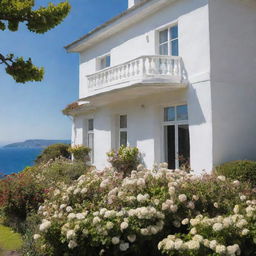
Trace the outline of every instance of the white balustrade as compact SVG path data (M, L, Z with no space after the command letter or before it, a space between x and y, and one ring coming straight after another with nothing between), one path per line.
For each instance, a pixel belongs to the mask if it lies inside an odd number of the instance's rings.
M90 92L120 83L129 82L133 80L139 79L143 80L149 78L163 78L167 79L172 76L178 77L182 77L181 62L181 57L155 55L153 56L143 56L122 64L104 69L93 74L87 76L88 80L88 88Z

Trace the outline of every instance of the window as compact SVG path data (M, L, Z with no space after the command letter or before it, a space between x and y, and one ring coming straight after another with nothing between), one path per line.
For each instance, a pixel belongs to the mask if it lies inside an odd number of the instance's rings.
M127 115L120 115L119 122L119 146L125 146L126 148L127 144Z
M177 56L179 55L178 36L178 25L174 25L164 30L159 32L159 51L160 55L164 55Z
M98 60L98 69L100 70L104 69L108 67L110 67L111 63L111 58L109 53L108 55L106 55L102 57L101 56Z
M165 159L168 163L168 167L171 169L179 168L183 165L189 165L190 153L189 125L188 124L188 110L187 105L179 105L177 106L171 106L164 109L164 141L165 155Z
M91 163L95 162L94 161L94 120L92 119L88 119L88 147L91 149L90 156Z
M177 105L179 106L174 106L165 108L164 111L164 120L165 122L176 121L187 121L188 119L188 110L187 105Z

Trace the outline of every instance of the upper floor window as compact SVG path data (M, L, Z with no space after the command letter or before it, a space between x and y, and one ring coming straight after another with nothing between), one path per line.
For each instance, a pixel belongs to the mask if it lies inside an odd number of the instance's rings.
M108 55L106 55L102 57L101 56L98 60L98 70L100 70L104 69L108 67L110 67L111 61L111 57L109 53Z
M175 25L159 32L159 51L160 55L164 55L177 56L179 55L178 38L178 25Z

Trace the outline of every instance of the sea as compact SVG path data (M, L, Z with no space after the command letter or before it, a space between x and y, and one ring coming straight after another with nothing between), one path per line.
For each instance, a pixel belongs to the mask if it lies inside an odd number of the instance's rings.
M43 149L41 148L8 148L0 147L0 176L15 173L22 171L25 167L33 165L35 160L40 153L41 153Z

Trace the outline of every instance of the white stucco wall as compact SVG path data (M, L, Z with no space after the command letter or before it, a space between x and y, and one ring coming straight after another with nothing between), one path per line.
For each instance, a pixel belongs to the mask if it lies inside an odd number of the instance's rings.
M164 161L164 147L162 143L163 132L162 125L164 115L163 112L164 107L173 105L186 103L187 97L187 90L178 90L170 93L160 93L144 97L140 97L132 100L120 100L110 105L98 108L93 115L94 121L94 130L95 146L94 163L97 168L102 169L108 165L106 154L110 150L118 147L118 131L119 133L118 121L119 115L126 114L128 119L128 125L127 129L128 133L128 145L134 147L138 147L143 156L144 162L147 167L151 168L155 162L160 162ZM79 120L91 118L91 113L88 117L86 114L79 116ZM81 132L76 135L82 136ZM81 138L76 141L82 141Z
M253 0L241 1L243 0L210 0L210 21L211 55L212 104L213 114L213 161L215 165L228 161L242 159L256 159L255 126L256 128L256 82L255 78L256 64L256 2Z
M157 45L158 35L157 31L163 29L167 26L178 22L179 26L179 38L180 56L182 57L189 77L193 77L197 80L196 76L201 75L210 70L209 49L209 36L208 13L208 0L179 0L162 9L154 14L131 26L125 30L99 43L80 54L80 98L86 97L87 93L87 80L86 75L96 72L96 58L111 52L111 67L120 64L144 55L151 55L158 54L158 47Z
M137 146L143 154L145 165L152 168L153 162L164 162L163 131L161 124L164 106L188 103L189 113L191 165L198 173L204 169L208 171L212 170L212 126L210 72L210 57L208 0L180 0L172 4L122 32L115 35L80 54L80 99L87 96L87 82L86 75L94 73L96 69L96 57L104 55L111 51L111 65L116 65L143 55L151 55L158 54L156 43L157 34L156 30L164 28L168 25L178 22L179 26L179 51L184 63L188 78L190 83L188 88L170 92L159 92L146 97L138 97L134 100L118 99L110 105L106 105L97 109L93 114L95 122L95 164L99 170L107 166L106 153L116 145L116 132L115 119L117 115L128 114L128 141L131 146ZM80 126L87 116L75 117L76 143L82 143L84 134Z

